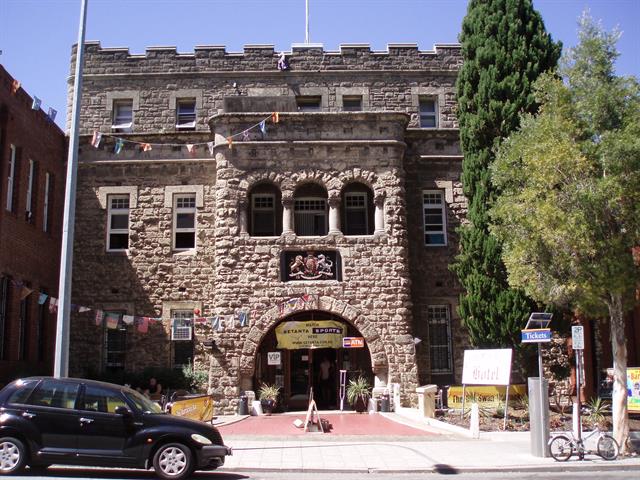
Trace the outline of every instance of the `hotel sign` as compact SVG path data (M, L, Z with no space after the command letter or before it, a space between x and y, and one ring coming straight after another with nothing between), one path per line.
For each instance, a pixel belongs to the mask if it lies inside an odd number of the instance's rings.
M464 359L462 379L462 383L466 385L510 385L510 379L512 352L512 349L490 349L488 350L466 350L464 353Z

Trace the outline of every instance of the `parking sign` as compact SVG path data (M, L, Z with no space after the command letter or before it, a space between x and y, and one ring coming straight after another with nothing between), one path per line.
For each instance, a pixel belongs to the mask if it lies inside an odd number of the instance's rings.
M584 326L572 326L572 341L574 350L584 350Z

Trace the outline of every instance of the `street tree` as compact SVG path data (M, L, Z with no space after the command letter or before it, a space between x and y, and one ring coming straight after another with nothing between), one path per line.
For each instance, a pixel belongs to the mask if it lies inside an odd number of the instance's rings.
M616 76L614 66L618 33L605 31L586 14L580 20L579 44L565 54L557 75L545 74L536 83L536 95L541 105L538 115L523 115L520 128L502 144L492 169L492 180L501 193L491 212L493 233L503 243L503 257L510 285L522 289L536 301L552 303L591 316L609 316L614 369L613 412L614 436L624 450L628 433L626 374L627 356L623 318L636 302L636 290L640 285L640 269L633 257L634 250L640 246L640 91L637 78Z
M464 155L462 179L465 193L469 203L468 223L460 228L460 252L451 268L457 275L464 291L460 299L459 313L468 331L471 343L478 347L509 347L520 350L520 331L534 305L520 289L510 288L501 255L501 246L496 237L489 235L489 211L498 192L490 177L489 169L494 160L494 148L519 125L519 113L536 111L537 106L531 87L541 73L556 67L562 44L553 42L546 30L541 16L533 7L531 0L470 0L460 36L464 61L458 79L458 115L462 150Z

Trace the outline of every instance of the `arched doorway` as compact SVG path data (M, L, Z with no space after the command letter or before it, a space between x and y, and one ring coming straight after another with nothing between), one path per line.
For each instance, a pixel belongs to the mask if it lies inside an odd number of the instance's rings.
M282 319L265 335L256 353L254 384L256 391L262 383L274 384L281 387L282 407L288 411L307 410L311 390L320 409L336 409L340 406L339 391L340 370L347 370L347 380L363 376L373 385L373 373L371 365L371 354L365 341L363 348L343 348L341 337L362 337L359 331L340 316L320 310L311 310L292 314ZM297 344L284 336L291 332L304 336L304 328L319 329L318 332L326 332L327 337L320 340L317 346L303 340ZM330 342L329 335L340 335L339 344ZM341 328L340 334L335 330L337 326Z

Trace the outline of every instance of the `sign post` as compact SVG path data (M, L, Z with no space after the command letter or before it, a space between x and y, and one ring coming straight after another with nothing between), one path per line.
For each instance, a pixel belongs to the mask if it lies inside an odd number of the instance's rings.
M581 442L581 383L582 371L581 366L584 347L584 327L580 325L572 326L572 344L575 352L576 370L576 415L577 419L576 432L577 440Z

